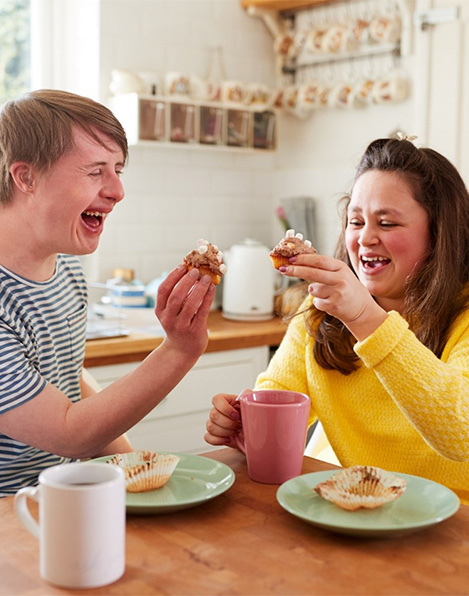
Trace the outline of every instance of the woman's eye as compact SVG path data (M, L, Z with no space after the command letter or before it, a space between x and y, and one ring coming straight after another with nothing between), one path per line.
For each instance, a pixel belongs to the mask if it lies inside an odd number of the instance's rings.
M359 220L355 219L351 219L350 221L349 219L348 225L354 227L362 225L362 222Z
M393 222L381 221L383 222L380 222L381 227L388 228L394 227L398 224L391 223Z

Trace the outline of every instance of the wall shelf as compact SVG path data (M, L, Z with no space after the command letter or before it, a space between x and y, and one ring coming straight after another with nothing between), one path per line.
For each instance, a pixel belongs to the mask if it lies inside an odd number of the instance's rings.
M133 146L137 148L160 149L183 149L203 151L228 152L233 152L246 155L253 154L264 154L276 152L277 148L269 149L260 149L249 147L241 147L221 145L212 145L196 143L180 143L159 141L157 142L149 140L141 140L131 144Z
M314 52L305 60L303 55L301 61L297 55L292 56L276 53L275 57L277 78L281 82L283 74L292 77L289 84L296 82L296 73L315 66L351 62L366 58L370 60L388 55L394 59L411 54L413 43L413 15L415 10L416 0L395 0L395 4L401 20L400 40L396 43L377 43L365 44L355 51L322 53ZM342 0L240 0L250 16L261 18L276 41L278 40L281 48L283 36L288 40L291 31L295 32L297 19L303 12L310 15L310 21L313 22L313 14L323 6L343 6L345 11L353 3Z
M245 8L258 8L276 11L277 12L288 11L309 8L320 5L329 4L338 1L336 0L242 0L242 6Z
M205 102L192 99L186 96L160 96L129 93L112 97L109 102L110 108L123 125L130 145L167 147L187 147L205 149L253 152L275 151L277 144L276 133L276 112L265 106L246 105L235 103Z

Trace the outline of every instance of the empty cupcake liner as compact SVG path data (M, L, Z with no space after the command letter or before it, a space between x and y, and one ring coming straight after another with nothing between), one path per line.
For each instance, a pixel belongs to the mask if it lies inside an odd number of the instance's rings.
M362 508L371 509L378 507L399 497L404 493L406 486L405 480L377 467L367 466L355 466L339 471L327 480L319 484L313 489L318 495L344 509L352 511Z
M116 454L106 462L117 465L124 470L126 482L126 488L128 492L144 492L159 489L165 485L174 471L180 459L178 456L171 454L162 454L152 451L144 450L121 454Z

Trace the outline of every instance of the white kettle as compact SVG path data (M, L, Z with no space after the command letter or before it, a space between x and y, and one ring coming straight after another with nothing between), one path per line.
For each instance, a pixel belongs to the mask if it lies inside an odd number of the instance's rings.
M273 268L270 256L270 250L260 242L251 239L247 239L234 245L224 253L224 260L227 266L227 270L223 278L223 297L222 304L223 316L228 319L260 321L272 318L274 310L274 296L279 293L287 286L288 280L282 276Z

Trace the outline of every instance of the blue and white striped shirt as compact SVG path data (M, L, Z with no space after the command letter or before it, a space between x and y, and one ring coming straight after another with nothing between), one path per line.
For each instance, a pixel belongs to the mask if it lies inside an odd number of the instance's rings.
M55 274L47 282L32 282L0 266L0 414L19 406L32 399L49 383L61 390L73 402L80 399L80 378L84 358L87 308L87 287L85 278L78 258L70 255L58 255ZM69 461L68 458L42 451L0 433L0 496L12 495L21 487L36 484L39 473L49 466ZM47 425L49 420L43 419L42 424Z

